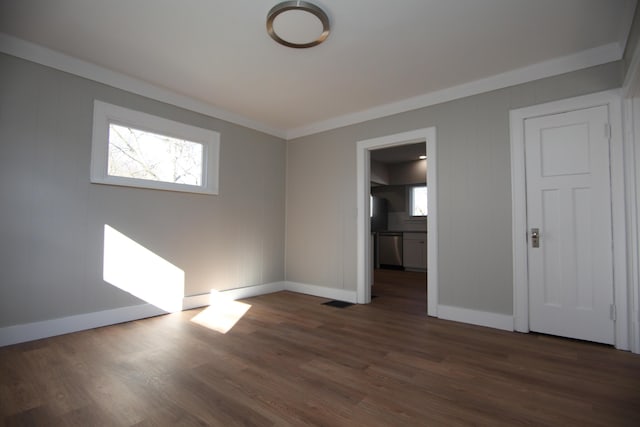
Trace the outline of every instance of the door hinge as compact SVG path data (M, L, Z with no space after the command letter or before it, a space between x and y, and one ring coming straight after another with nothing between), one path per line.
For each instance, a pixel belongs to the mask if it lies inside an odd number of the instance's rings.
M610 307L610 319L614 321L616 321L616 308L615 304L611 304Z
M604 128L604 135L606 139L610 139L611 137L611 127L609 123L605 123Z

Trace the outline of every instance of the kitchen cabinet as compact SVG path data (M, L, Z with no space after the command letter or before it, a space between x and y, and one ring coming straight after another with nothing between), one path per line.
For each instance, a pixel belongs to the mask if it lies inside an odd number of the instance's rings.
M403 238L403 268L410 270L416 270L425 271L427 267L427 233L413 232L405 232Z

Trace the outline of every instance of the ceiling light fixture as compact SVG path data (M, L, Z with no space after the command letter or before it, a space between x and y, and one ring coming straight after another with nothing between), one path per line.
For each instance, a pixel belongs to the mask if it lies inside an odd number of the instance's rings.
M426 155L421 155L420 154L419 159L422 160L426 159Z
M330 25L328 16L321 8L309 2L303 1L286 1L278 4L269 11L266 24L268 34L277 42L285 46L293 48L307 48L315 46L321 43L328 37L330 30Z

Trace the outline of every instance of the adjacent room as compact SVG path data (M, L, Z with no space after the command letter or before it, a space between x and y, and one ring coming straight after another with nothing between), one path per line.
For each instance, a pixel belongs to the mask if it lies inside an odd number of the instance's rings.
M433 426L628 426L640 425L640 11L635 0L449 0L187 1L0 0L0 425Z

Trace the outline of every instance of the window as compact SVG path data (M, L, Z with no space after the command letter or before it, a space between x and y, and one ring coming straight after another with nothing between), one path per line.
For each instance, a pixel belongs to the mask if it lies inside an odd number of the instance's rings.
M218 194L219 141L219 134L213 131L199 128L95 100L94 109L91 172L91 182L96 183L188 192Z
M410 188L410 208L411 216L427 216L428 211L427 206L427 186L415 186Z
M373 216L373 197L374 196L370 195L370 218L374 217Z

